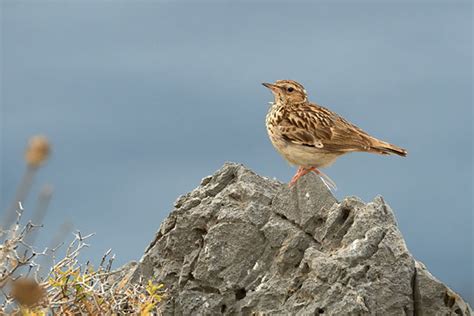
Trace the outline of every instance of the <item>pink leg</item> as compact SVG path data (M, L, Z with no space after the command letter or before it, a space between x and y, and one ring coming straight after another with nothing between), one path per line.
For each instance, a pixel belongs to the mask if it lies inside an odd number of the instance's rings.
M297 181L299 178L303 176L312 171L317 170L317 169L313 167L308 169L301 167L299 167L297 172L293 178L291 180L289 184L289 187L293 186Z
M293 178L291 180L288 187L292 187L296 183L299 178L311 172L315 172L322 180L325 185L331 190L337 190L337 187L334 181L328 176L321 171L314 167L308 168L299 167L297 172Z

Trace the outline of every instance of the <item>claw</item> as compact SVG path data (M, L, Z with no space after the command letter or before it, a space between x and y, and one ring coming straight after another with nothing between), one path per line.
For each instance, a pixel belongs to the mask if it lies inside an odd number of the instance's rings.
M291 180L289 184L289 187L292 187L295 183L296 185L297 180L301 177L314 170L310 169L312 168L308 169L300 167L299 167L297 173L295 175Z
M317 174L329 190L332 190L337 191L337 187L335 183L331 178L321 171L315 168L314 168L313 172Z
M317 174L329 190L333 190L336 191L337 187L334 181L328 176L316 168L315 167L307 168L299 167L297 172L291 180L289 184L289 188L296 184L297 180L301 177L305 175L310 172L313 172Z

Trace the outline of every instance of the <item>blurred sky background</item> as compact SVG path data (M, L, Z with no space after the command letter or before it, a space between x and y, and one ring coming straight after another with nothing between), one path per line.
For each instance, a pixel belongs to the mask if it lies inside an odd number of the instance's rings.
M262 175L288 181L295 172L274 150L267 137L264 120L272 94L259 83L281 79L294 79L304 84L312 101L327 106L374 135L407 148L410 154L406 159L366 154L352 154L341 158L326 172L338 185L337 197L356 195L368 202L381 193L394 210L410 251L438 278L474 304L473 280L472 89L472 10L471 1L371 2L231 2L89 1L17 1L1 0L1 187L0 206L3 211L10 203L24 169L23 153L28 137L38 133L48 135L54 147L52 157L36 178L32 194L24 206L32 212L40 186L46 182L54 186L54 194L40 240L45 246L63 222L69 221L84 233L97 232L84 255L97 261L110 246L117 255L117 266L140 257L178 196L196 187L202 178L220 168L225 161L241 162Z

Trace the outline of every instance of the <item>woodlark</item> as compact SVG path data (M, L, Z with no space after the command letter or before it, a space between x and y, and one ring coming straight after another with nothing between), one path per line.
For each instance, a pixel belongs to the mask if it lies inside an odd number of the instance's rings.
M339 157L349 152L367 152L385 155L392 154L407 156L407 150L380 140L372 136L335 113L314 103L309 102L306 91L302 85L292 80L278 80L274 84L262 83L274 94L274 99L266 117L266 127L272 144L283 157L290 163L299 167L297 172L288 185L292 186L302 176L312 171L319 175L328 186L335 188L334 182L317 168L328 167Z

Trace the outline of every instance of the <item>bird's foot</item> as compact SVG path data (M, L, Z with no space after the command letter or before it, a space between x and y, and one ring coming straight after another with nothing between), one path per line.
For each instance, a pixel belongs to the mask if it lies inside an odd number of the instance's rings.
M296 174L294 175L289 184L289 187L292 187L295 183L296 185L297 180L301 177L312 171L317 168L308 168L299 167Z
M315 167L312 171L316 173L329 190L332 190L337 191L337 187L335 183L331 178L321 171L316 168Z
M321 171L314 167L308 168L299 167L297 172L295 175L291 180L288 187L292 187L296 183L299 178L311 172L313 172L317 174L328 188L329 190L333 190L336 191L337 187L335 183L331 178Z

